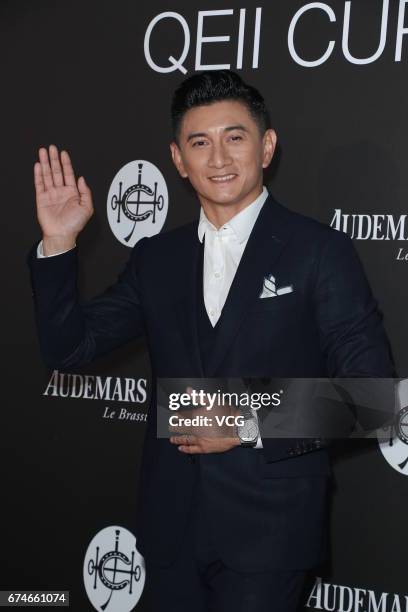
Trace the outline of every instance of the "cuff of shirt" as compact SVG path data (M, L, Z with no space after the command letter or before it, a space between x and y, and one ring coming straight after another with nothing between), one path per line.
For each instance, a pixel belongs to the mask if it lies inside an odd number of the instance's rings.
M263 449L263 445L262 440L259 434L258 437L257 442L254 448L257 449Z
M254 448L257 449L262 449L263 447L262 439L259 432L257 442ZM259 430L259 421L258 417L257 412L256 410L253 410L254 415L256 418L258 426L258 432Z
M54 253L50 255L45 255L43 252L43 241L41 240L38 245L37 248L37 258L42 258L51 257L62 254L69 251L76 247L76 243L73 245L75 246L70 249L65 250L57 253Z

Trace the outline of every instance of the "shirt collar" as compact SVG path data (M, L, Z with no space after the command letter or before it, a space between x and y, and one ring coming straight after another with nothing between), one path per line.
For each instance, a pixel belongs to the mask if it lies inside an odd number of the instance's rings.
M207 229L217 232L225 231L223 229L230 229L236 236L239 242L241 243L248 239L261 209L269 194L267 189L264 185L260 195L250 204L232 218L218 230L216 228L208 219L202 207L201 206L198 228L198 236L201 243Z

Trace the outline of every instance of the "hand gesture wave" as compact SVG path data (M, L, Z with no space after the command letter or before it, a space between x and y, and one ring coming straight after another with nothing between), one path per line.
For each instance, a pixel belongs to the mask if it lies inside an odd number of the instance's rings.
M78 235L92 216L94 211L91 191L82 175L77 181L75 177L69 154L63 149L59 155L58 148L54 145L49 145L49 152L43 147L39 149L39 159L34 166L34 179L36 195L37 217L43 233L43 239L56 240L74 243Z

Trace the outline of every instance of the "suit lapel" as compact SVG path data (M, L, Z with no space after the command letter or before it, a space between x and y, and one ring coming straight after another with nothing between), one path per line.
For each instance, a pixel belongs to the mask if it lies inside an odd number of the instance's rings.
M226 356L229 348L244 320L246 312L259 296L261 292L264 277L269 273L273 273L273 266L280 255L291 233L290 218L290 213L269 195L261 210L248 240L233 281L221 315L217 325L218 330L214 348L207 370L208 377L215 377L218 368ZM197 310L193 310L194 315Z
M199 345L197 296L201 294L198 290L198 282L203 282L203 272L200 255L204 245L199 242L196 223L192 224L187 237L185 248L186 255L184 272L185 286L183 291L184 297L175 304L176 315L178 319L178 325L183 335L191 357L192 373L200 377L215 377L219 366L225 358L234 338L243 322L247 311L260 296L264 277L274 271L273 267L293 230L290 213L269 195L262 208L249 238L233 281L225 304L216 326L217 331L214 349L205 374Z
M186 255L185 259L186 271L184 276L186 284L186 288L185 297L180 301L176 305L179 327L184 336L187 347L189 348L192 361L192 371L197 373L198 377L204 377L204 371L199 344L198 325L197 313L198 313L197 303L198 287L197 283L202 282L202 270L200 265L201 259L201 250L203 247L198 238L197 229L197 224L193 224L191 232L189 231L188 242L185 249Z

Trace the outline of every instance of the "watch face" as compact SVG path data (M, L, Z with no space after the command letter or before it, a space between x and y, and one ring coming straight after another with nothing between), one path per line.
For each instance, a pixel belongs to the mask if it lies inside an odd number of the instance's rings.
M243 425L238 426L238 435L241 441L246 442L251 442L256 440L258 436L259 431L256 419L246 419Z

